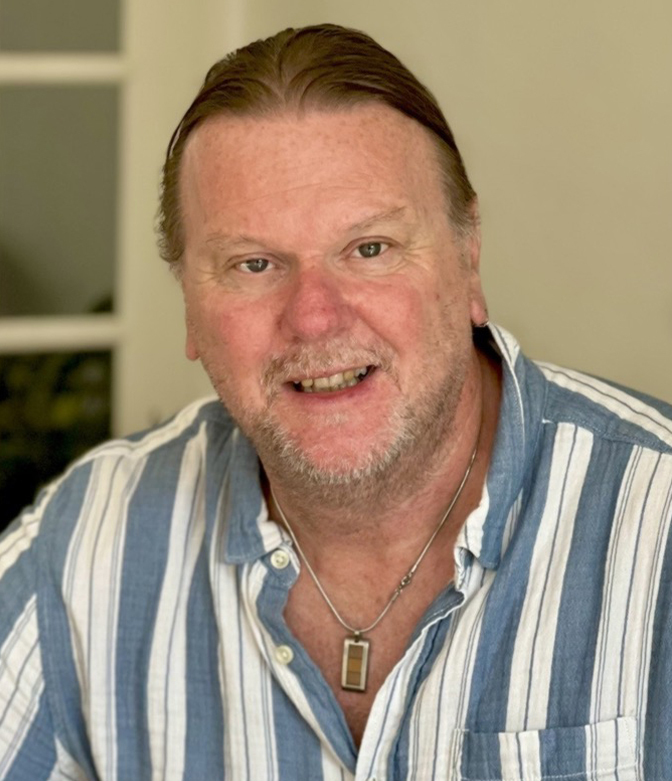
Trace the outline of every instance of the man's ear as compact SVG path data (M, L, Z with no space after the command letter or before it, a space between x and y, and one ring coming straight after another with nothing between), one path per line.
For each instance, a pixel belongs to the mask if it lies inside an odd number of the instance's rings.
M185 344L185 354L188 360L193 361L199 360L200 356L194 339L188 324L187 329Z
M488 320L488 311L480 275L480 263L481 243L480 216L478 200L475 196L469 207L471 228L465 239L466 247L466 258L469 265L470 285L470 313L472 324L477 326L485 324Z

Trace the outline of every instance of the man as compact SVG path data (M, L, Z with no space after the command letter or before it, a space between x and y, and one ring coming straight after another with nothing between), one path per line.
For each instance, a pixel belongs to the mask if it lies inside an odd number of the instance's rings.
M672 409L577 373L526 361L512 337L489 323L479 276L479 224L476 198L450 131L432 97L394 57L361 33L326 25L281 33L216 63L170 142L162 196L162 250L182 285L186 308L188 358L201 359L221 400L193 404L162 427L94 450L46 491L4 538L0 552L0 777L27 779L540 779L667 778L672 668L669 661L672 488Z

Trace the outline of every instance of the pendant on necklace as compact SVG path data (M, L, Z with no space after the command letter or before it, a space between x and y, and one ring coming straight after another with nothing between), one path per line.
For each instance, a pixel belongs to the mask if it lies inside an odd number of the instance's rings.
M352 637L344 639L341 684L342 689L362 692L366 690L370 642L362 638L358 632Z

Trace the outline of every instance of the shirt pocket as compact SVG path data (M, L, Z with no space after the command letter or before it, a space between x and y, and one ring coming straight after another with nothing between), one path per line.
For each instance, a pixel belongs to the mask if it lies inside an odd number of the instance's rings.
M457 730L453 733L451 778L457 781L560 781L635 781L638 775L636 744L637 722L635 717L622 717L580 727L556 728L533 731L498 733L485 733Z

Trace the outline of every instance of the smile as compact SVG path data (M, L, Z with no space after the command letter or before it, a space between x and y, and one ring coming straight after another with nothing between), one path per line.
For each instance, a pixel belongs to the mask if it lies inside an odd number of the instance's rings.
M328 376L310 378L306 378L292 383L294 389L300 392L311 393L319 393L339 391L348 388L353 387L363 380L370 372L374 368L371 366L364 366L351 369Z

